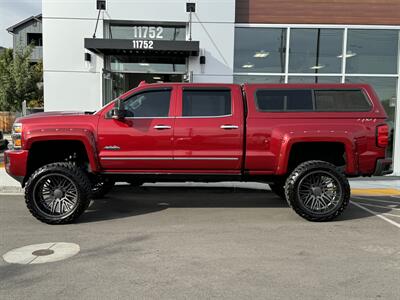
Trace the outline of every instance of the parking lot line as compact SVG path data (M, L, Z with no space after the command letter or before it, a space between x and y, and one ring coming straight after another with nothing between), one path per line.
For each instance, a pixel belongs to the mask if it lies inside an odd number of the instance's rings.
M371 201L376 202L387 203L396 205L400 205L400 201L393 201L387 200L375 199L371 199L360 197L353 196L352 198L358 199L361 200Z
M387 213L382 213L385 215L395 217L399 217L400 219L400 215L398 215Z
M380 205L370 204L368 203L356 202L365 206L380 208L390 208L391 210L395 210L400 211L400 208L391 207L393 206L391 205L386 206ZM372 201L374 201L373 199Z
M368 208L363 206L363 205L353 201L350 202L350 203L360 208L385 221L400 229L400 223L398 223L382 215L382 213L379 213L369 209Z

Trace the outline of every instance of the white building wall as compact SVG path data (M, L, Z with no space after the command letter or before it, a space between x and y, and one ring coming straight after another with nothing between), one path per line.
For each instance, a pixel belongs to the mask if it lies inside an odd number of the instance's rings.
M94 32L97 15L96 0L77 0L65 1L43 0L42 6L43 12L43 34L44 88L45 110L95 110L101 107L102 99L102 79L103 57L93 54L91 64L85 63L84 58L84 38L91 38ZM196 0L196 12L193 16L192 37L193 41L200 41L200 47L206 58L206 65L200 66L198 57L190 57L189 62L189 71L192 71L194 82L232 82L234 41L235 0ZM103 38L103 20L152 21L155 25L159 22L188 22L188 13L186 13L186 0L107 0L107 10L101 13L96 37Z

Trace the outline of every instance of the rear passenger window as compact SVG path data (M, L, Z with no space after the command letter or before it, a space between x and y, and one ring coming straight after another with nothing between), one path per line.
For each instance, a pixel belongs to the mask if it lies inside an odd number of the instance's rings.
M183 90L182 111L182 116L193 117L221 116L227 115L231 115L231 95L230 90L207 90L203 89L195 90L190 89L188 90Z
M315 90L315 105L316 111L369 111L371 106L369 102L366 98L364 94L361 90Z
M311 90L287 90L258 90L255 97L257 110L267 112L297 111L313 111L313 103Z

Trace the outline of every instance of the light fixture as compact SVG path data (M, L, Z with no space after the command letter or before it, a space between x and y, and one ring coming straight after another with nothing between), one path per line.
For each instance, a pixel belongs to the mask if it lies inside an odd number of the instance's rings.
M325 65L315 65L309 68L312 70L319 70L325 68Z
M345 58L349 58L353 57L357 55L357 53L355 53L350 50L345 54ZM337 58L343 58L343 57L342 53L341 55L338 55Z
M270 52L267 52L263 50L259 51L255 52L256 53L252 56L255 58L265 58L270 55Z
M151 64L147 63L139 63L140 66L148 66Z
M161 80L161 77L157 76L154 76L153 79L156 80Z
M242 68L246 68L247 69L255 67L254 66L254 64L248 63L243 65L242 64Z

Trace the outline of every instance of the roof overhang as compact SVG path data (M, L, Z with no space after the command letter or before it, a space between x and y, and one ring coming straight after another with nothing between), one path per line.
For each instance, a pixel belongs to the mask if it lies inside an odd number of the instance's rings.
M151 40L152 44L152 49L142 47L140 48L135 48L133 41L140 41L142 40L122 39L108 39L88 38L84 38L84 44L85 48L95 53L102 54L127 54L150 55L161 55L192 56L199 56L199 41L181 41L159 40Z

